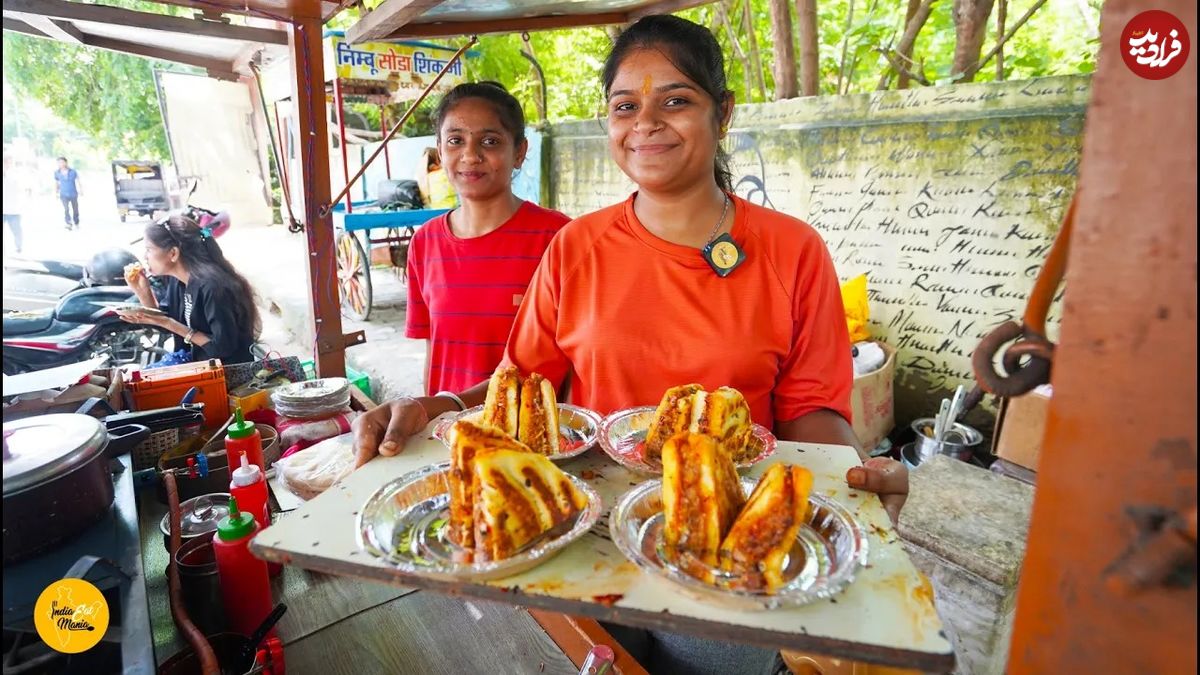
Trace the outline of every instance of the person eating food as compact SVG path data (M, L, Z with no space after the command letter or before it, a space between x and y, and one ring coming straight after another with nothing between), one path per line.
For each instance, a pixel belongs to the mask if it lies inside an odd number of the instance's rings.
M865 464L847 471L850 486L877 493L895 520L908 490L907 470L895 460L865 457L849 423L853 370L838 280L830 255L818 232L801 220L751 203L732 194L729 168L720 144L733 114L733 95L726 85L723 54L709 30L674 16L648 16L631 25L617 40L603 70L610 154L638 189L627 200L573 220L554 238L534 275L507 344L504 361L525 373L538 373L569 394L569 401L604 415L623 408L657 404L667 389L693 382L710 391L726 385L743 393L755 422L771 429L780 440L846 445L856 448ZM663 672L758 673L778 667L777 652L677 635L612 627L613 634L640 660ZM354 421L358 463L400 452L407 437L422 430L436 415L483 402L488 381L455 395L402 399L381 406Z

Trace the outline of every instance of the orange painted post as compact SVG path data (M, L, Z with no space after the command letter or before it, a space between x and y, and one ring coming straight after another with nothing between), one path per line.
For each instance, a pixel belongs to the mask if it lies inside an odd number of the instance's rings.
M323 70L322 24L319 17L298 17L292 24L289 34L297 126L297 150L299 155L307 254L309 294L312 302L314 359L317 373L321 377L344 376L345 340L342 331L332 215L320 216L321 207L329 203L331 194L328 132Z
M1197 55L1193 49L1181 71L1166 79L1148 80L1134 74L1122 59L1121 30L1148 6L1139 0L1109 0L1103 5L1101 46L1084 136L1075 227L1070 245L1060 338L1052 369L1053 396L1049 407L1027 551L1019 587L1008 673L1015 674L1113 673L1150 674L1195 673L1197 668L1197 605L1195 527L1197 495L1197 279L1197 131ZM1195 40L1197 8L1190 0L1167 0L1153 6L1176 16Z

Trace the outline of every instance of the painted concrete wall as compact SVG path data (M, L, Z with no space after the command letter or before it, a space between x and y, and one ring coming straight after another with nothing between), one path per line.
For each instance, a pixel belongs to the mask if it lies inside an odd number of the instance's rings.
M731 154L735 188L739 195L808 221L822 233L843 279L868 273L872 334L897 347L896 423L936 413L937 403L959 384L973 385L970 356L980 338L1000 322L1020 317L1028 291L1057 231L1076 182L1082 129L1091 81L1084 75L1026 81L917 89L841 97L825 97L737 107L726 148ZM634 188L608 155L603 122L592 120L557 124L550 131L548 170L552 206L570 215L579 215L625 198ZM968 422L988 429L994 414L988 401ZM1050 321L1052 338L1057 328L1057 309Z

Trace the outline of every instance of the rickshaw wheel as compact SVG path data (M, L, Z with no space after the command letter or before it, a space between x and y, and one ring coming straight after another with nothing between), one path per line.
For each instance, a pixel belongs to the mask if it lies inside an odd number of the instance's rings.
M373 294L370 273L370 260L357 237L349 232L341 231L337 239L337 267L342 315L360 321L368 320L371 310Z

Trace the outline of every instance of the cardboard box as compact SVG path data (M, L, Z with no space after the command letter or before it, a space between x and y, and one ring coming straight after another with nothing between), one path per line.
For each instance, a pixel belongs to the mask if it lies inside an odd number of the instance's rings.
M52 401L32 400L22 400L3 409L3 421L11 421L37 415L63 413L75 413L92 396L103 399L116 411L122 411L123 372L117 368L104 368L93 371L92 375L108 379L107 387L103 388L103 395L95 386L75 385L66 389ZM99 415L107 412L101 407L92 414Z
M851 400L853 429L864 450L869 453L889 434L894 425L894 393L893 386L895 371L896 349L881 341L876 341L886 355L884 365L875 371L854 377Z
M1036 471L1038 463L1052 389L1049 385L1043 385L1020 397L1004 399L998 413L992 453L997 456L1013 464Z

